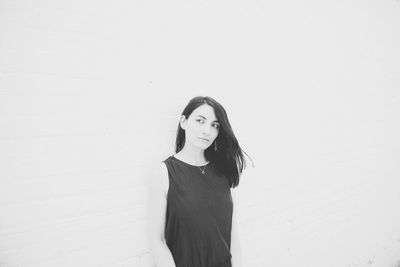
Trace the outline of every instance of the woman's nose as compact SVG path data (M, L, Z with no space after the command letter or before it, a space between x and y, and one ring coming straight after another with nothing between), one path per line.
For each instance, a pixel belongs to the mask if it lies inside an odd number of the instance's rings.
M211 126L207 125L204 125L203 128L203 130L202 130L204 134L209 134L211 129Z

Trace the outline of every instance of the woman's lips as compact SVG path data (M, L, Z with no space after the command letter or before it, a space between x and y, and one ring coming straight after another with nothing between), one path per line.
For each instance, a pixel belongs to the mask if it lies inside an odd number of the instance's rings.
M209 140L204 138L200 138L198 139L202 140L206 142L209 142Z

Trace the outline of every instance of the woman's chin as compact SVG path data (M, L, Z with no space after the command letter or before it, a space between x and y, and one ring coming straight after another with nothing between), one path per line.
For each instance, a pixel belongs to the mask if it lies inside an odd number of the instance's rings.
M209 147L209 144L203 143L205 142L201 142L199 143L198 143L197 147L198 147L205 150Z

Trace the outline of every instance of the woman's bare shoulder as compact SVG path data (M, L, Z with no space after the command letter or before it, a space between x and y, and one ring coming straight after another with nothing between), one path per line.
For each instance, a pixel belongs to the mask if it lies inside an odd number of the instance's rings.
M169 185L169 181L168 172L166 165L164 162L157 162L152 164L150 168L149 183L150 187L158 191L162 191L166 196L168 189Z

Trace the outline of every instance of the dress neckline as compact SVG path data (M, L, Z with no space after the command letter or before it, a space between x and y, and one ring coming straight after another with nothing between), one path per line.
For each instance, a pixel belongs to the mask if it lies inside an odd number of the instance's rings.
M197 167L203 167L208 165L209 163L208 161L207 164L199 165L193 165L181 160L177 158L173 155L171 157L176 160L181 162L190 166Z

